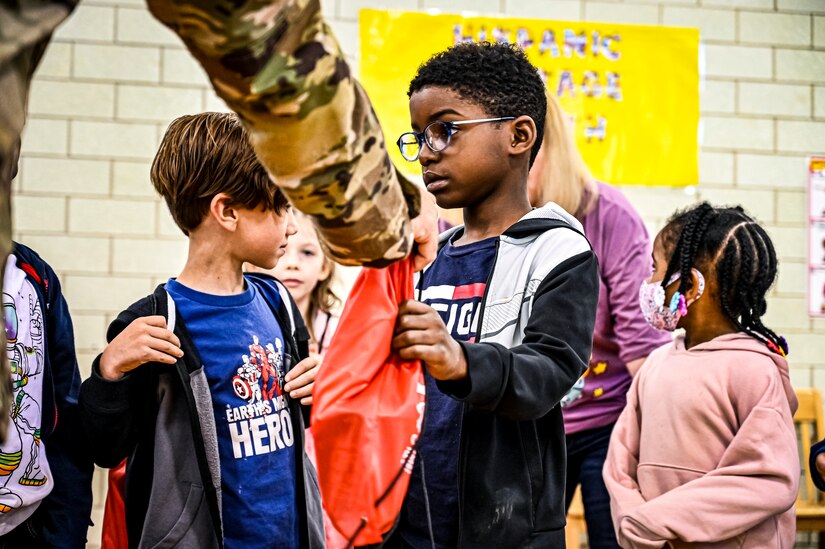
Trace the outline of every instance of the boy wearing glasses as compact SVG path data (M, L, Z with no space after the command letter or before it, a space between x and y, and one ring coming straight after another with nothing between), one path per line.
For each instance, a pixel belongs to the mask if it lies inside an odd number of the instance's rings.
M565 443L560 400L583 373L589 360L598 294L596 258L576 219L554 204L532 210L527 193L527 175L542 141L546 103L543 82L522 51L508 44L459 44L422 64L409 89L412 131L397 141L406 160L421 162L425 184L441 208L462 208L465 225L442 234L439 256L417 279L418 300L405 302L400 307L393 347L404 359L420 359L426 364L427 406L411 482L398 527L387 546L419 548L564 547L564 519Z

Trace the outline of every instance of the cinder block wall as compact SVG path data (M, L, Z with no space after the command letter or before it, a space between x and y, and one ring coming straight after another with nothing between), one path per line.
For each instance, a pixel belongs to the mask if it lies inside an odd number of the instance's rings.
M84 0L70 20L56 32L32 88L20 173L14 184L14 237L38 250L58 271L73 315L81 370L87 376L92 359L102 348L106 326L117 312L180 269L185 259L185 242L148 182L149 165L167 123L179 114L226 109L214 95L203 74L174 35L153 20L140 0ZM744 205L768 227L780 255L780 276L769 303L769 325L786 335L791 345L792 378L795 385L825 387L825 319L809 320L806 309L805 155L825 152L825 0L638 0L634 2L571 0L324 0L323 8L356 70L358 63L358 10L364 7L474 12L562 20L585 20L699 27L705 52L706 76L701 96L703 140L700 156L700 185L693 190L623 188L654 232L672 211L700 199ZM98 474L98 507L105 491ZM96 529L91 535L92 547L100 540Z

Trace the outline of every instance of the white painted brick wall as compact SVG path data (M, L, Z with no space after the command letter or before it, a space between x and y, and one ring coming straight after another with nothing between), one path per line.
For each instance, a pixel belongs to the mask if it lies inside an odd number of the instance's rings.
M799 224L803 222L806 216L807 200L807 193L794 191L780 191L776 193L776 221L780 223L795 224Z
M733 153L700 152L699 159L699 182L717 185L732 185L734 182L734 165L735 157Z
M789 260L784 260L779 264L778 273L778 281L775 288L779 294L791 296L806 296L806 285L800 282L805 280L807 276L807 263L803 261L797 262Z
M35 116L30 116L24 129L21 149L22 153L36 153L60 155L65 155L68 148L68 120L42 119Z
M734 11L719 9L705 9L677 6L664 6L662 23L665 25L683 27L694 27L700 30L701 40L736 41L736 15Z
M74 43L73 72L75 77L95 80L114 81L125 81L158 82L160 72L160 52L157 48L113 45L99 45Z
M784 11L798 11L802 12L825 13L825 4L820 0L777 0L777 9Z
M192 84L198 86L207 86L209 82L203 69L197 64L193 60L190 54L185 50L164 48L162 51L162 61L163 67L162 80L164 83L177 84Z
M156 194L149 178L151 163L145 162L114 161L113 165L112 184L113 186L112 191L113 195L121 197L155 197Z
M814 87L814 116L817 118L825 118L825 87Z
M764 187L789 188L805 189L807 185L806 169L803 157L793 157L759 154L761 155L743 154L737 154L737 185L743 188L751 186Z
M825 47L825 16L814 16L814 47Z
M181 114L189 114L203 111L203 92L201 88L180 88L153 86L122 85L118 87L117 119L129 119L137 121L158 121L166 125L173 119Z
M501 3L497 0L423 0L419 5L425 9L437 9L443 12L475 12L495 14L501 12ZM410 9L409 3L401 9Z
M775 53L776 57L776 76L778 80L806 82L825 83L825 51L792 50L788 49L777 49Z
M110 162L106 160L87 160L83 159L24 157L22 163L22 190L27 193L55 193L59 195L63 195L69 192L79 195L108 195L110 184Z
M505 0L505 5L504 12L515 17L550 19L566 21L569 20L577 20L581 18L582 8L582 3L574 0L555 0L551 2L532 2L528 0Z
M701 87L700 92L700 111L703 113L734 113L736 110L736 83L731 81L711 80L706 80Z
M778 14L769 12L739 12L739 38L742 43L751 43L758 44L769 43L775 45L806 46L811 45L811 17L807 15Z
M727 149L762 150L769 151L774 148L774 121L768 119L704 116L704 147Z
M82 118L96 118L111 119L114 113L115 84L109 83L67 82L43 81L35 81L32 86L29 98L29 113L33 115L46 115Z
M737 189L729 188L724 189L704 187L700 189L700 198L708 201L714 204L725 205L741 205L753 215L757 220L763 224L771 224L774 220L775 212L773 191L751 191L747 193L743 193Z
M825 145L825 122L789 121L781 120L777 122L777 148L781 151L809 153L815 153L822 150Z
M89 122L76 120L71 122L72 134L71 153L80 156L88 156L133 159L139 158L148 159L153 158L157 145L157 126L150 124L140 123Z
M37 75L41 78L45 77L68 78L71 72L72 45L68 43L60 43L56 41L52 41L47 47L46 54L37 69Z
M643 24L654 25L659 24L659 7L655 5L635 4L625 4L602 2L593 1L595 2L583 2L584 6L584 19L591 21L598 21L633 24Z
M66 198L58 196L30 196L20 195L15 197L13 213L13 225L17 230L37 232L48 231L61 233L66 231Z
M167 45L179 48L183 47L182 42L173 32L158 21L142 6L134 8L121 7L117 8L116 31L116 42L124 44L147 45Z
M155 219L155 203L151 200L126 200L69 198L69 231L80 234L145 235L150 235L154 233Z
M706 68L708 77L749 78L771 79L773 73L773 61L771 47L750 47L723 45L706 45Z
M73 15L65 24L58 28L54 35L57 40L89 42L111 42L114 37L115 8L81 4L77 8Z
M107 274L98 276L76 275L69 274L64 278L64 288L67 300L72 303L76 309L80 310L104 313L110 312L113 308L123 310L132 303L148 294L152 288L148 279L144 277L132 277L114 276Z
M731 8L748 8L773 9L774 5L774 0L702 0L702 5L707 6Z
M211 89L204 73L173 34L149 16L143 0L84 0L49 46L32 88L19 177L14 183L14 237L38 250L60 274L75 322L79 364L84 377L104 342L106 326L119 311L179 270L185 260L186 241L149 182L149 166L168 122L183 113L227 109ZM780 256L779 277L769 301L768 323L785 334L791 345L792 382L825 388L825 319L810 320L806 313L805 155L825 152L825 0L322 0L322 7L356 72L358 67L358 10L366 7L411 10L436 9L535 18L699 27L706 60L701 102L703 137L698 188L682 189L623 187L652 233L659 229L672 212L702 199L743 204L766 224ZM96 481L96 510L100 513L105 485ZM91 535L91 548L99 542L99 525Z
M802 117L809 118L812 111L811 87L803 85L756 83L743 82L738 84L738 100L739 112L746 114L768 115Z
M35 250L55 269L59 276L69 272L87 272L108 273L110 265L109 242L109 237L83 237L72 235L67 235L63 232L45 235L37 231L25 231L19 230L18 237L21 241Z

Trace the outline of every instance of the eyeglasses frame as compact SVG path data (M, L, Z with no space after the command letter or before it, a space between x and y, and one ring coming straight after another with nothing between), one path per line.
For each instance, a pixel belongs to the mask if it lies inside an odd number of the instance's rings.
M455 121L446 121L436 120L427 125L422 132L407 131L399 137L396 143L403 158L409 162L414 162L418 160L424 143L431 151L436 153L444 151L450 145L451 137L457 130L457 126L476 123L499 122L503 121L516 120L515 116L508 116L506 117L490 118ZM445 147L437 149L432 146L426 136L428 129L435 124L443 124L447 129L447 137ZM413 136L418 144L418 152L413 159L408 158L404 155L402 145L410 145L413 143L401 143L406 136Z

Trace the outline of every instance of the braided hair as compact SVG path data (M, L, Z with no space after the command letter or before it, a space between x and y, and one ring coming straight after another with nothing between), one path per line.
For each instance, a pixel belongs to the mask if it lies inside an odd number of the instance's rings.
M665 286L673 274L680 273L679 292L683 295L693 287L691 269L698 263L715 264L717 283L723 312L739 329L762 341L773 351L784 356L789 351L785 339L774 332L761 321L767 310L766 296L777 275L777 260L774 247L766 231L739 206L718 208L705 202L677 213L668 222L659 235L665 252L671 256L661 285Z

